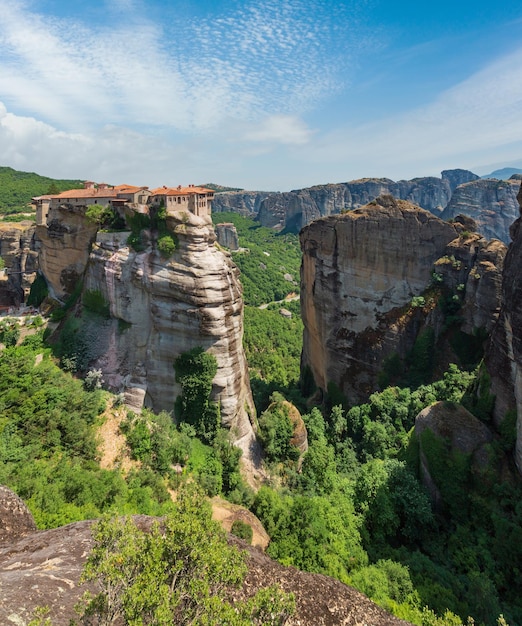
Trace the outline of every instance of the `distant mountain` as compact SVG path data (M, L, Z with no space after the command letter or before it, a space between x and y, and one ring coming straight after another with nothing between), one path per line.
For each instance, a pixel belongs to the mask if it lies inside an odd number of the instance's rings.
M504 167L506 168L499 169L492 172L490 174L481 176L481 178L485 179L490 178L495 178L501 180L505 180L509 179L512 175L517 174L522 174L522 169L513 167Z
M46 177L33 173L18 171L10 167L0 166L0 214L18 213L28 209L32 197L49 193L58 193L70 189L78 188L83 185L83 181L77 180L66 180L54 179Z

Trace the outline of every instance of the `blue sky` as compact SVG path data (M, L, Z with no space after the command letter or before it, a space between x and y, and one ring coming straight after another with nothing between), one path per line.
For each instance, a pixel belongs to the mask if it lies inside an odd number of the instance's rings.
M439 174L442 169L461 167L483 174L505 165L522 166L522 15L520 0L496 2L460 0L427 3L407 0L357 0L337 3L326 0L169 0L99 0L83 3L59 0L0 0L0 164L59 178L83 178L103 182L153 185L213 182L251 189L284 190L375 175L397 179Z

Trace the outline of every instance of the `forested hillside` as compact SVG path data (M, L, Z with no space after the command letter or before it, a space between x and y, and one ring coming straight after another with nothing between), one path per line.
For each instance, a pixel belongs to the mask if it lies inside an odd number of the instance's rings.
M15 214L27 211L30 207L31 198L37 196L46 194L59 193L68 189L78 188L82 186L83 181L75 180L63 180L53 179L33 173L18 171L8 167L0 167L0 215Z

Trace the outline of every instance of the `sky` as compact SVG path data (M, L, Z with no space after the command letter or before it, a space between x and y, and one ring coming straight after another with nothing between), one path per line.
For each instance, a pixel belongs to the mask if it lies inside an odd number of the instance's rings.
M395 180L439 175L442 169L465 168L481 175L503 166L522 167L522 6L519 0L440 0L436 3L417 0L139 0L0 0L0 165L53 177L153 186L214 183L253 190L282 191L367 177L387 177Z

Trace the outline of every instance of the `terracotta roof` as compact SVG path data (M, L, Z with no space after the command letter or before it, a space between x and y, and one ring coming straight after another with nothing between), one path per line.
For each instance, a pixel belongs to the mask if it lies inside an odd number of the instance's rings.
M176 196L180 195L201 194L214 193L214 190L209 189L202 187L193 186L183 187L179 186L174 188L170 187L162 187L152 190L152 195L163 195Z
M87 189L75 189L66 191L51 197L59 199L80 198L108 198L117 196L117 191L114 189L97 189L89 188Z

